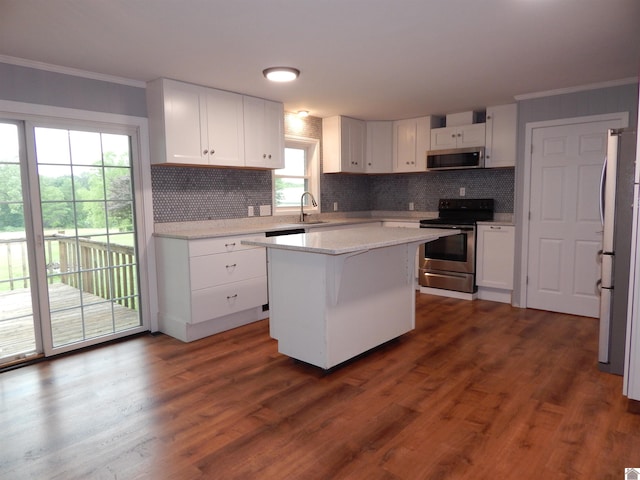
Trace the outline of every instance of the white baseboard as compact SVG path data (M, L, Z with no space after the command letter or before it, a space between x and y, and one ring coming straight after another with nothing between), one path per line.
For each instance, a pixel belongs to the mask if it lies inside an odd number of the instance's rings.
M484 300L488 300L498 302L512 304L512 291L508 290L503 290L486 287L478 287L478 298Z

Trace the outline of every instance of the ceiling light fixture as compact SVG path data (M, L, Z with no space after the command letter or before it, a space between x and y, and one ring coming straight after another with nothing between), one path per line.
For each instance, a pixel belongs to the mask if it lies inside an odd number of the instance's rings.
M297 115L302 118L305 118L309 116L309 111L303 110L301 110L297 112Z
M300 72L298 69L290 67L271 67L263 70L263 74L268 80L276 82L287 82L295 80L299 76Z

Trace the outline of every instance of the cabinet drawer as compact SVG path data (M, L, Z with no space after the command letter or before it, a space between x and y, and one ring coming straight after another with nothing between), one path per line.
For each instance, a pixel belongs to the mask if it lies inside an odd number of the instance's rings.
M197 290L266 275L266 256L264 248L252 248L250 249L212 255L206 255L190 258L190 270L191 290Z
M196 323L205 321L263 305L267 303L267 277L263 276L239 282L230 283L225 285L193 291L191 296L192 302L192 314L191 323Z
M249 235L229 237L221 237L193 240L189 241L189 256L192 257L204 255L223 253L259 248L257 247L241 244L241 240L248 238L264 237L264 234L253 234Z

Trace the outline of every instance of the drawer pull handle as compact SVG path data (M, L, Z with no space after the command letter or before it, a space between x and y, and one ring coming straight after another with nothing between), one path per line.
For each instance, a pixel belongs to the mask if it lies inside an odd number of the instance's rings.
M489 228L497 230L501 230L501 227L499 226L492 226Z
M235 262L234 264L228 265L226 265L227 270L228 269L231 268L235 268L237 265Z
M225 243L225 247L235 247L236 245L235 241L234 243Z
M226 300L230 300L238 297L238 294L235 294L233 295L225 297L228 299Z

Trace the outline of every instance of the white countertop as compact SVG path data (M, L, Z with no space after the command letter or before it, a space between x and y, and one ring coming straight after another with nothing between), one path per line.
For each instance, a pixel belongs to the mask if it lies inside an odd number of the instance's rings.
M295 229L305 229L305 230L317 228L344 225L353 225L380 222L380 219L368 218L370 219L352 219L336 220L317 222L295 223L288 222L284 223L275 222L269 223L249 225L230 225L226 226L215 225L197 228L187 228L164 232L155 232L154 235L158 237L165 237L192 240L196 239L228 236L235 235L257 234L261 233Z
M245 239L241 241L242 244L272 248L305 252L332 255L360 252L378 248L411 243L418 243L431 241L443 236L458 234L459 230L449 230L425 228L415 229L371 226L354 229L333 230L264 238L264 237Z

